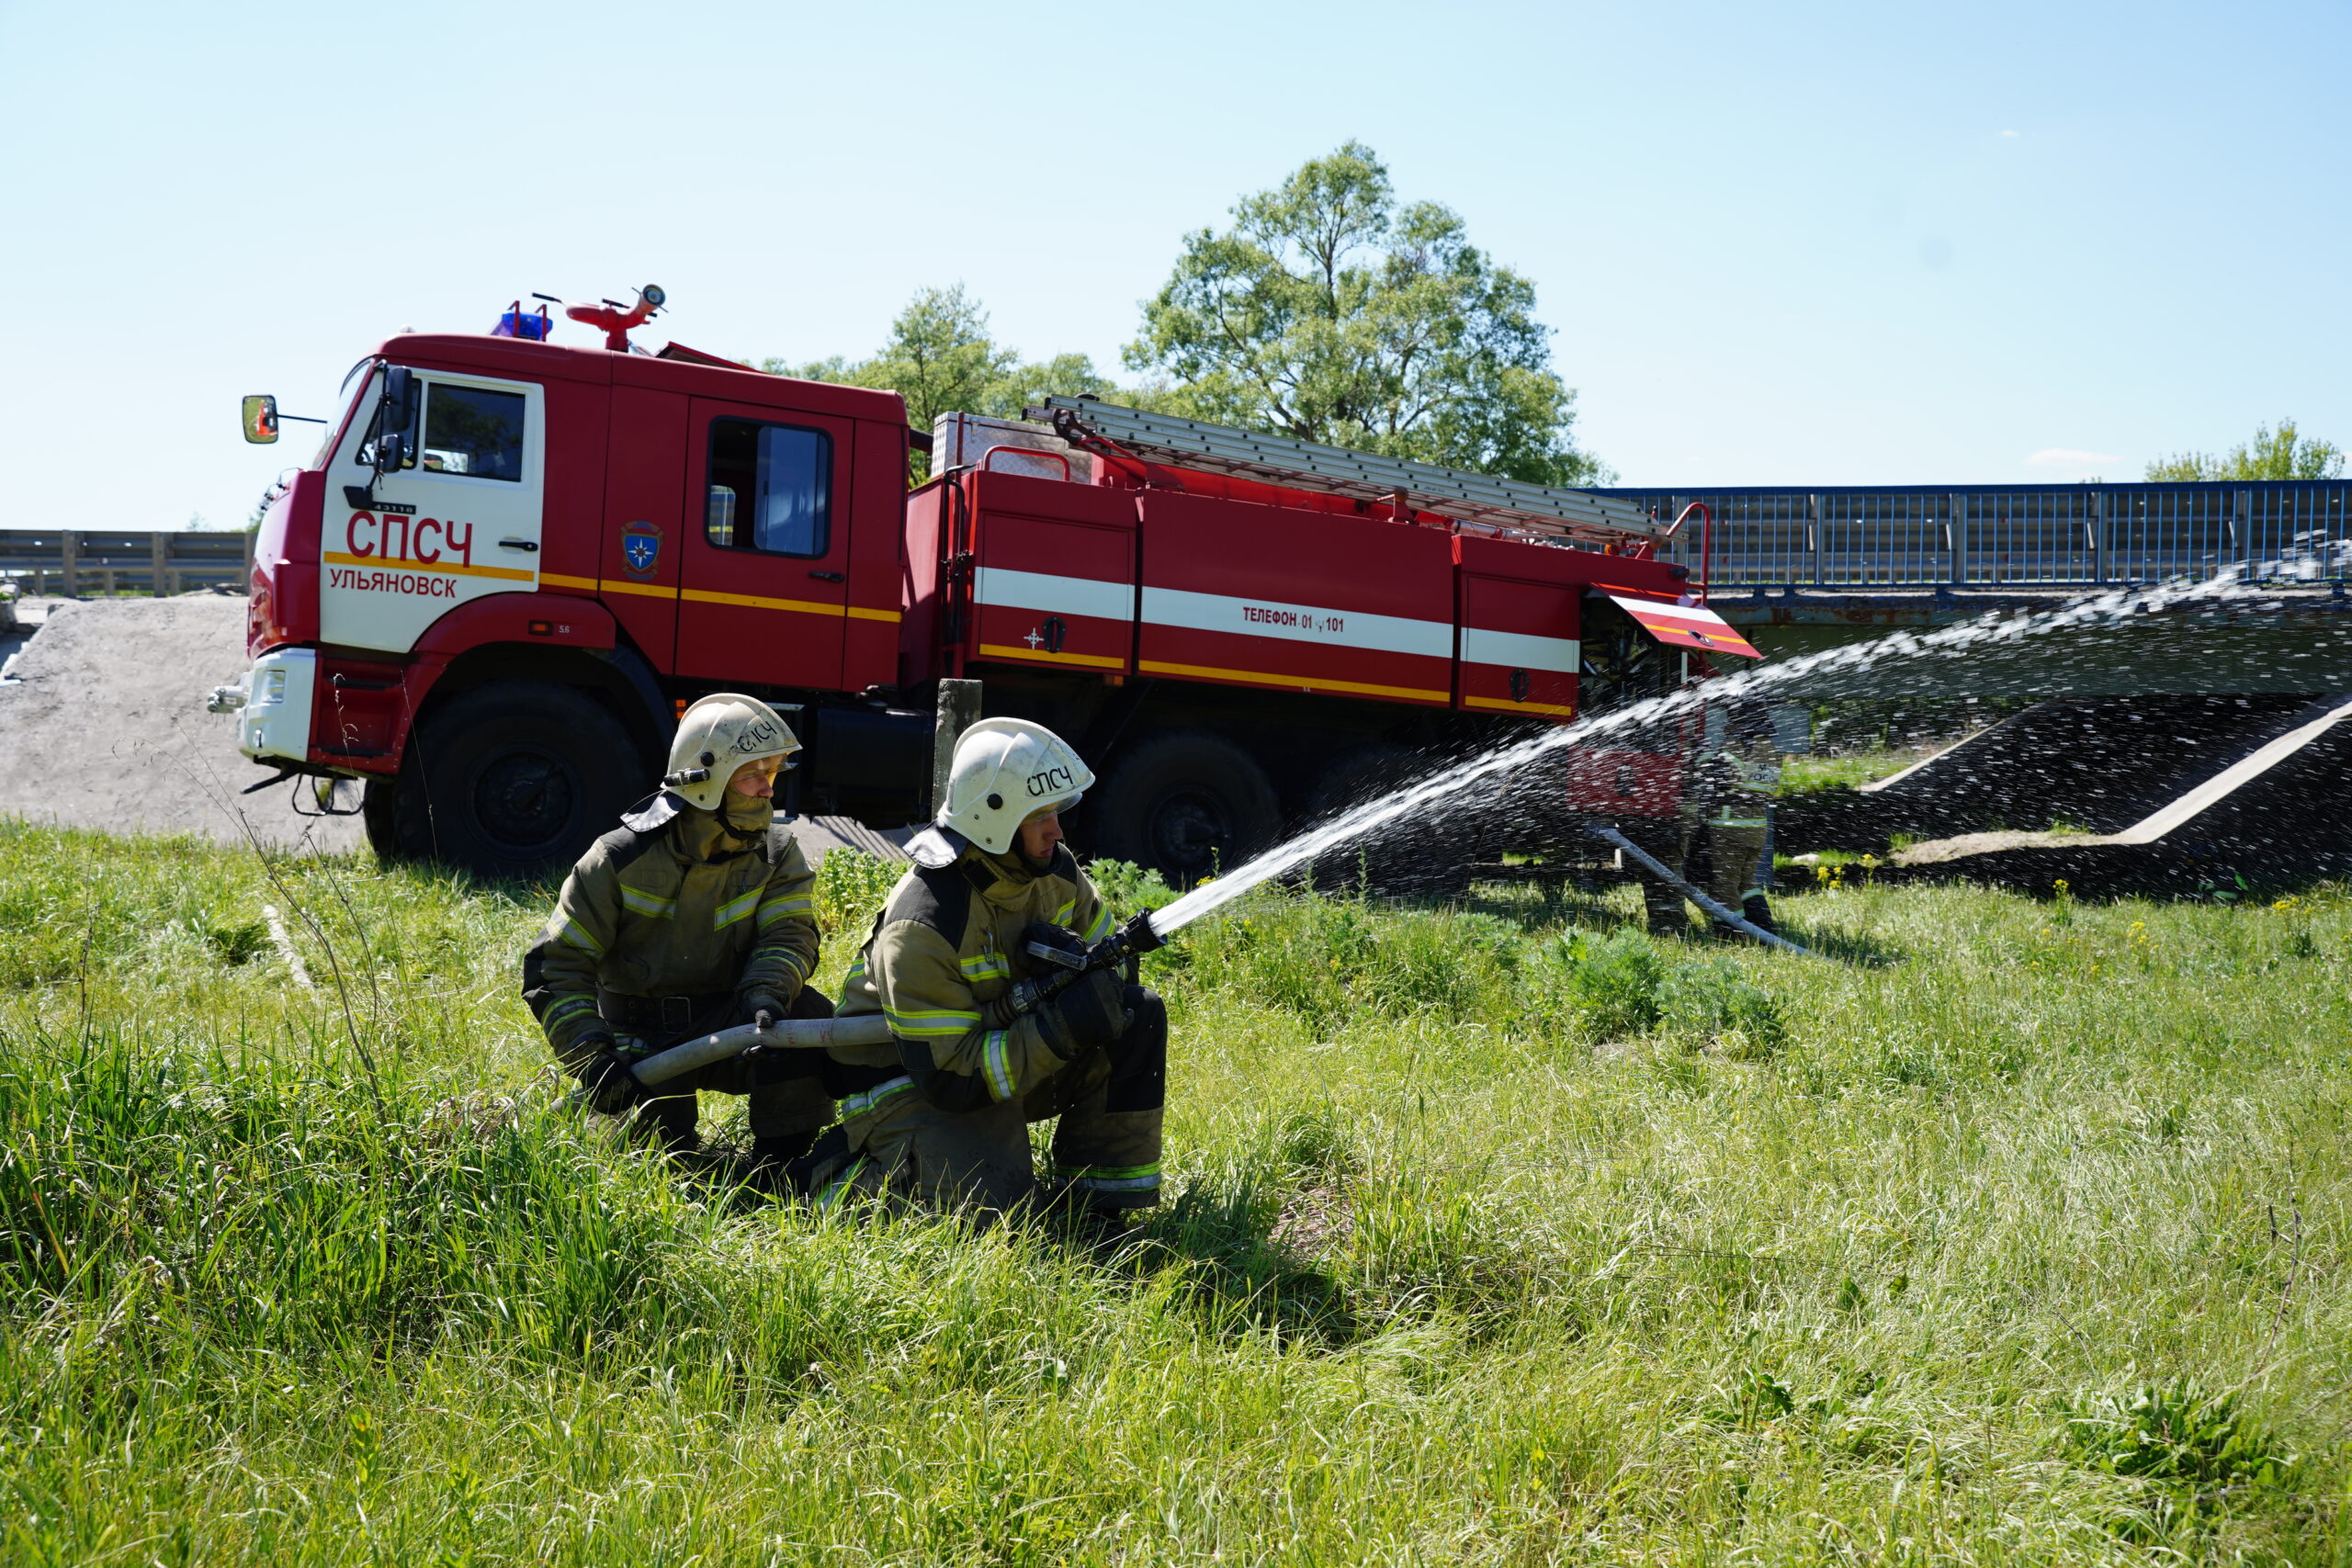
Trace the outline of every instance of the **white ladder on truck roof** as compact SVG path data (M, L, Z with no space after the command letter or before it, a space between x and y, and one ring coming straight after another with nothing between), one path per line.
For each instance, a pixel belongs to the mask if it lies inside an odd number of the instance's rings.
M1581 491L1509 479L1131 409L1089 398L1053 396L1023 412L1028 419L1048 421L1063 439L1095 451L1370 502L1391 502L1398 498L1416 510L1492 529L1595 543L1618 543L1629 536L1657 539L1670 533L1668 525L1628 501Z

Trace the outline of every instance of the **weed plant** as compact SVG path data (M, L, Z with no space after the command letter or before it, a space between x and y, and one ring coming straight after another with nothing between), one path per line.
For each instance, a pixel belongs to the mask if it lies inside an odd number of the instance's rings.
M349 859L260 861L196 844L0 826L0 1554L8 1563L1600 1562L2351 1562L2352 1317L2346 1285L2352 901L2328 888L2274 904L2092 904L1954 888L1812 886L1780 900L1784 924L1839 962L1644 936L1630 895L1546 906L1498 888L1449 910L1266 893L1148 960L1175 1019L1167 1204L1115 1255L1051 1231L776 1206L659 1165L571 1111L516 991L517 955L544 919L546 895ZM831 986L888 886L888 871L837 852L820 883ZM1120 911L1164 895L1128 868L1104 868Z

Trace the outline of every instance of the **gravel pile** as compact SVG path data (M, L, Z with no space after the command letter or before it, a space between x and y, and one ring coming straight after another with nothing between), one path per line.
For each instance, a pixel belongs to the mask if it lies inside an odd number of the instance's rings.
M243 644L246 603L243 597L200 592L163 599L28 602L23 609L29 634L0 632L0 660L9 660L6 681L0 681L0 816L115 831L191 832L222 842L243 842L239 816L265 843L344 852L365 845L357 818L317 818L295 812L293 780L249 796L237 793L269 774L237 751L235 719L202 710L210 689L241 678L247 665ZM888 854L906 833L881 835L844 818L813 818L796 825L802 847L813 862L831 848L851 846Z
M0 815L85 828L194 833L222 842L242 842L239 813L266 843L348 851L364 842L356 818L306 819L292 809L290 783L251 796L237 792L268 775L237 751L234 718L202 711L209 689L243 674L244 599L201 592L172 598L55 602L17 652L0 693Z

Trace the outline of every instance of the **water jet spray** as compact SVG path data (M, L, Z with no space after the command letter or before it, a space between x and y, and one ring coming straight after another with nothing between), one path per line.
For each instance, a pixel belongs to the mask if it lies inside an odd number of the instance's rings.
M1888 658L1954 658L2058 632L2128 623L2142 615L2199 600L2222 601L2249 592L2235 575L2085 597L2052 610L2019 615L1994 615L1926 634L1903 632L1721 677L1600 715L1578 719L1450 767L1419 783L1366 802L1201 886L1158 910L1140 913L1079 956L1033 946L1047 968L1015 986L1016 1009L1024 1010L1065 989L1086 973L1119 966L1164 945L1176 931L1338 846L1409 818L1478 782L1607 735L1681 715L1708 703L1750 697L1852 671ZM780 1022L763 1032L748 1025L715 1033L650 1057L634 1069L641 1083L655 1084L750 1049L882 1043L892 1038L883 1014ZM1750 923L1679 878L1614 829L1594 823L1586 829L1664 878L1714 919L1776 947L1822 956Z

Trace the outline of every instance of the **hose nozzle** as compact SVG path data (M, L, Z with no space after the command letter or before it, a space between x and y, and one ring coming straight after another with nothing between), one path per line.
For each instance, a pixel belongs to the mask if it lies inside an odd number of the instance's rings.
M1157 950L1166 944L1166 938L1153 926L1148 910L1134 916L1115 932L1114 940L1119 942L1124 953L1137 955Z

